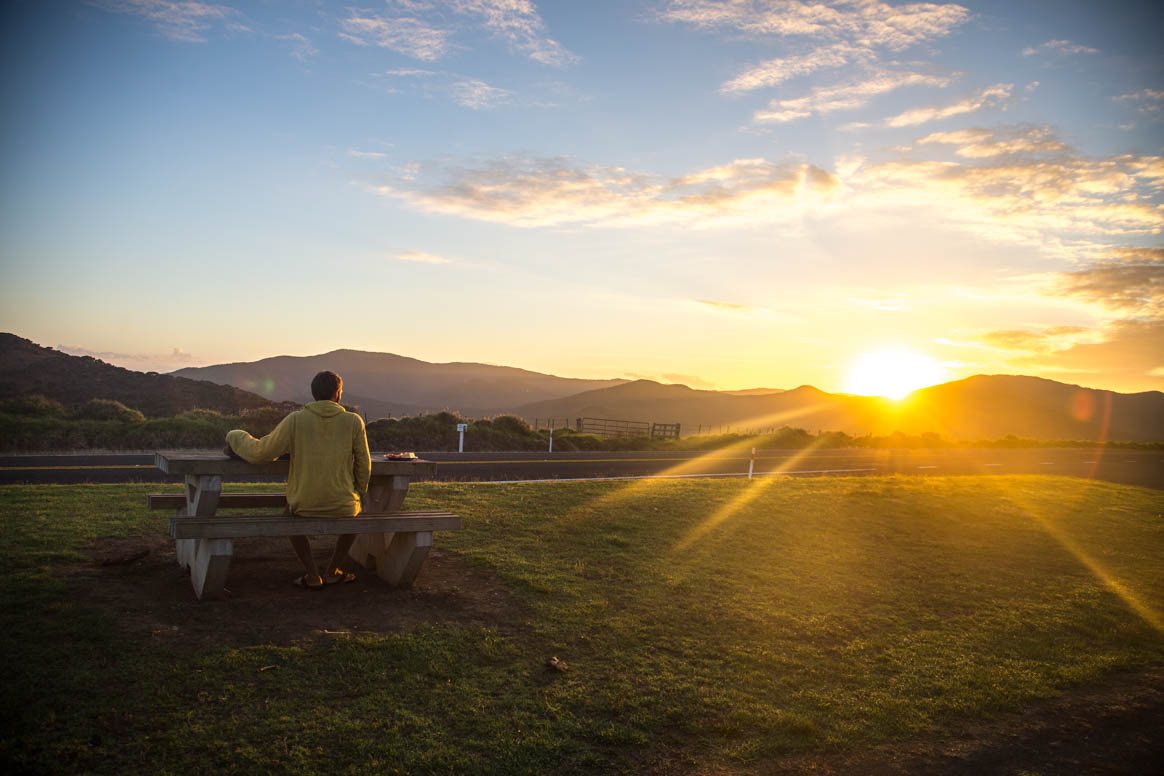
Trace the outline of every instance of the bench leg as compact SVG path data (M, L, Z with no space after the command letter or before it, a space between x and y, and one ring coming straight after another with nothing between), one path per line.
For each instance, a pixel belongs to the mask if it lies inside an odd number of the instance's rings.
M432 545L432 532L390 532L383 534L362 535L357 537L349 553L354 560L370 570L375 570L378 576L391 586L410 586L417 576Z
M191 565L191 577L196 595L199 600L222 597L233 552L232 540L228 539L198 539L196 540L181 540L179 544L186 541L196 544Z

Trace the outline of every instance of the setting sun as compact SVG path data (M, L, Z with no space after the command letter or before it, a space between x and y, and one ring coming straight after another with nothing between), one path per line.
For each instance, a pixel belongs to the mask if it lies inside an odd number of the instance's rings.
M851 393L863 395L879 395L894 399L901 399L914 390L941 382L944 378L941 366L933 358L903 349L870 352L862 354L853 365L849 373L846 390Z

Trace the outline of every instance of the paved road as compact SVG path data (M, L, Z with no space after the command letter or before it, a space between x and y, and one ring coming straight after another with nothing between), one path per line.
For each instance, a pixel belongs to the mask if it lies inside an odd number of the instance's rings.
M1091 478L1164 490L1164 451L1061 449L1002 450L826 450L803 454L798 451L768 450L758 452L755 464L756 474L779 473L800 476L820 476L1010 474L1052 474ZM422 453L424 457L438 462L438 480L512 480L658 476L731 475L748 471L748 453L651 452L613 453ZM124 455L77 455L0 457L0 483L54 483L143 481L152 482L181 481L154 469L152 454Z

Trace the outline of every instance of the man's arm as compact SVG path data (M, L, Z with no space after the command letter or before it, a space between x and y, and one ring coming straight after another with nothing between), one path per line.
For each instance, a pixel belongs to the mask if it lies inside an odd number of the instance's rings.
M354 469L354 481L357 492L363 494L367 492L369 486L371 471L371 461L365 426L362 419L356 414L357 426L353 439Z
M228 432L226 438L227 443L240 457L251 463L261 463L274 460L284 453L290 452L292 436L292 415L287 416L276 426L274 430L258 440L245 430L237 429Z

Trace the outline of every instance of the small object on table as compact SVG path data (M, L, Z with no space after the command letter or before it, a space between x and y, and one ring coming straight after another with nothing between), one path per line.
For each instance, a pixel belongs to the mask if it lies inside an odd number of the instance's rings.
M412 452L403 452L401 453L385 453L384 458L388 460L417 460L417 455Z

